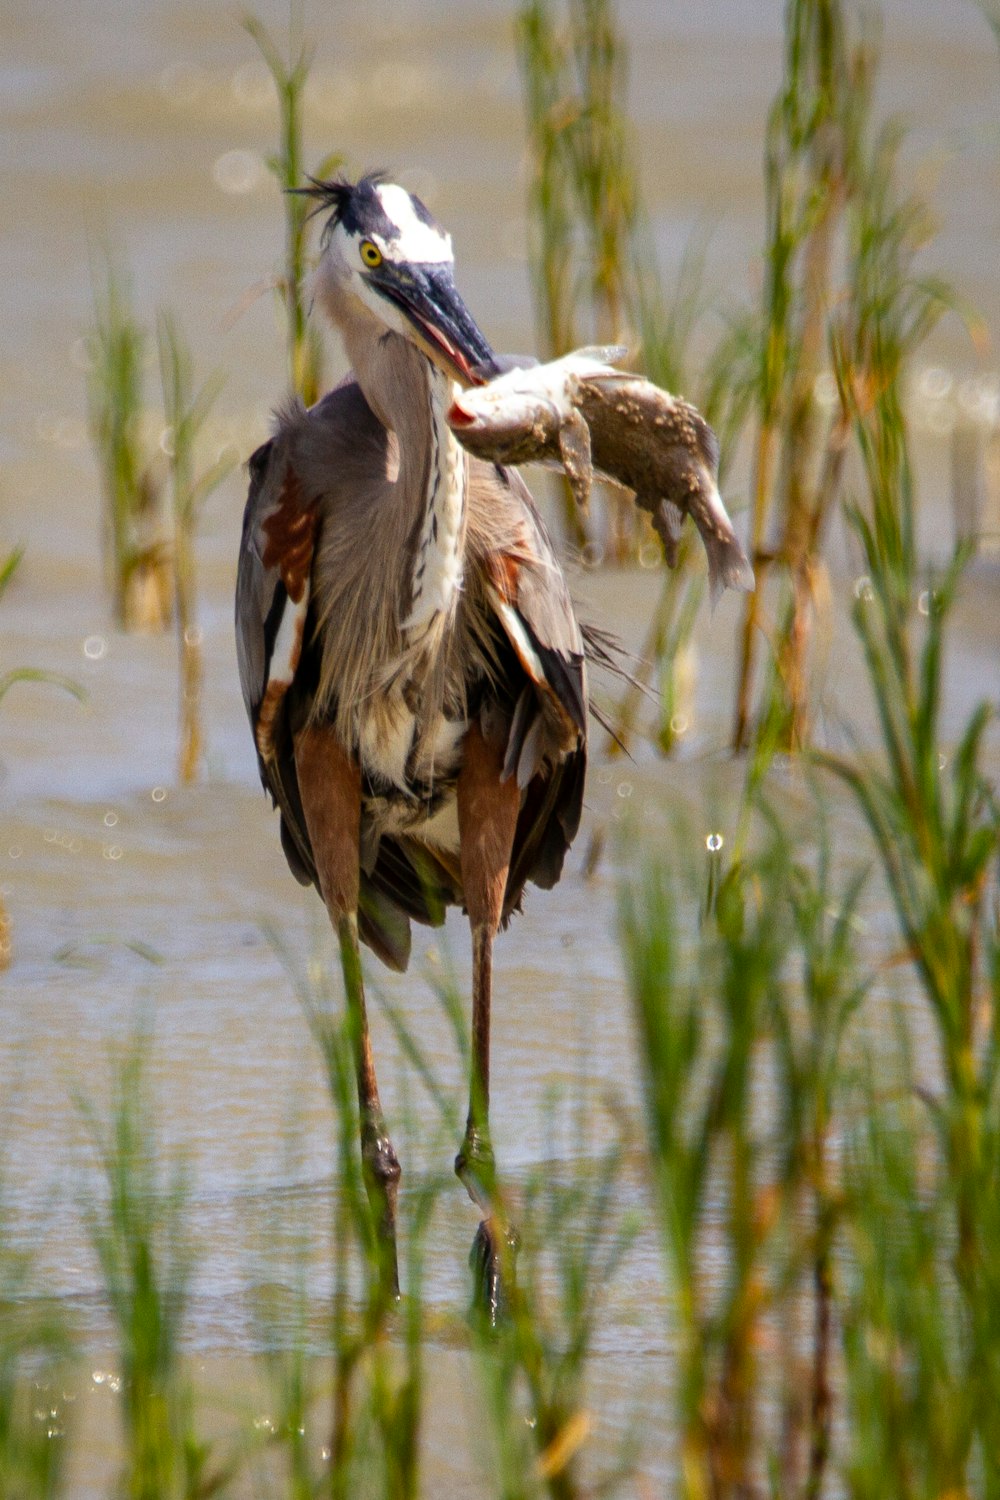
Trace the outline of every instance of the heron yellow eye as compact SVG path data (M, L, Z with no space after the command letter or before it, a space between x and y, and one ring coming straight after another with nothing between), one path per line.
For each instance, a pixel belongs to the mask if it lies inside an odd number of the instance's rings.
M361 257L366 266L373 269L378 267L383 259L382 253L371 240L366 239L362 241L359 248Z

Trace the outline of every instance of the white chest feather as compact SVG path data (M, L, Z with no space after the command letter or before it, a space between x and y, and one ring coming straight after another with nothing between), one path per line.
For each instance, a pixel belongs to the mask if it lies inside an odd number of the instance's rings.
M437 622L448 618L456 602L462 584L466 494L466 458L445 420L445 413L451 404L456 386L427 363L428 398L432 433L425 505L415 553L410 610L402 625L412 640L419 640Z
M467 727L465 719L452 721L442 717L435 722L433 735L420 745L418 754L414 753L418 728L416 718L407 706L401 693L393 692L371 709L361 722L358 746L359 759L366 770L403 790L414 780L430 783L438 776L447 776L454 772L458 760L461 742Z

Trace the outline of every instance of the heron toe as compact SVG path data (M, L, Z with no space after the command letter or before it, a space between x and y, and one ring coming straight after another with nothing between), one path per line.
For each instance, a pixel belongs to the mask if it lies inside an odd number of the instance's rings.
M519 1238L509 1226L502 1226L496 1218L481 1220L469 1256L469 1262L473 1275L472 1313L482 1319L491 1329L496 1329L509 1315L512 1295L515 1288L515 1259Z

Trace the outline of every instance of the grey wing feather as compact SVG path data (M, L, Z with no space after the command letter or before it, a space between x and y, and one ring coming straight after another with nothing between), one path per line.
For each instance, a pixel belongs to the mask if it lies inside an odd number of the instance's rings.
M301 883L319 886L295 766L293 736L309 715L318 677L317 652L305 627L310 603L312 554L322 530L324 508L333 503L337 485L364 463L366 445L372 445L377 460L383 460L386 438L354 382L345 381L308 412L297 402L279 414L275 436L252 456L238 568L236 598L236 642L241 687L255 742L261 780L281 814L281 844L291 870ZM360 936L390 968L405 970L410 955L410 916L432 924L442 921L445 902L456 899L445 872L384 839L371 869L362 869L358 917ZM268 527L286 500L294 499L303 511L315 511L316 523L290 535L298 576L293 600L282 578L282 566L270 561Z
M249 461L250 481L243 522L236 588L236 646L241 689L257 752L258 768L262 784L281 811L281 843L291 870L302 885L315 882L316 872L299 795L285 701L294 670L283 679L272 674L276 647L291 603L278 566L266 563L265 524L278 508L286 460L279 427L278 436L256 450ZM307 596L298 606L303 615L308 603ZM289 663L278 663L286 672Z
M250 483L243 521L237 576L236 607L236 644L239 674L245 706L253 728L256 713L267 685L268 657L266 642L266 623L273 609L275 592L280 580L276 569L266 569L263 564L260 543L260 522L262 508L267 504L266 495L269 465L273 444L269 441L257 449L249 460Z
M587 686L584 642L556 554L526 485L515 471L474 464L469 544L480 569L489 576L489 546L497 548L506 589L492 593L495 618L511 643L527 679L514 692L503 774L515 777L524 794L506 892L505 917L517 906L526 880L549 888L558 879L566 852L577 831L581 814L587 738Z

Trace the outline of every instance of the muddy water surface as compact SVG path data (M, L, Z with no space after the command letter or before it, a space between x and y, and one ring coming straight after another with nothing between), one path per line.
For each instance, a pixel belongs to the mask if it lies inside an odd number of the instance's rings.
M127 257L140 307L168 303L182 314L200 367L226 373L211 440L247 457L284 385L280 334L269 295L249 296L280 264L281 213L262 161L274 131L269 86L227 5L85 3L41 8L12 0L5 10L2 102L7 224L0 251L4 338L0 347L0 552L23 541L26 561L1 606L0 672L25 664L71 674L88 692L83 706L48 686L18 686L0 706L0 880L13 921L14 965L0 982L0 1061L8 1202L18 1236L36 1250L43 1283L70 1304L95 1353L80 1381L76 1496L106 1494L113 1461L107 1330L82 1216L96 1173L76 1097L105 1098L110 1048L148 1023L161 1134L190 1161L200 1264L189 1339L223 1426L267 1404L249 1360L262 1335L252 1290L264 1282L293 1285L301 1264L317 1297L326 1287L325 1235L331 1206L330 1116L308 1025L266 927L274 927L299 965L333 963L320 904L289 877L259 785L236 678L230 608L242 496L236 476L212 501L202 529L199 615L207 658L207 777L191 791L176 786L176 659L172 640L116 634L101 590L97 482L86 444L81 336L88 315L90 246L107 232ZM598 1154L611 1129L610 1105L638 1106L626 997L614 937L615 885L638 847L613 835L632 827L653 843L729 831L740 775L719 753L728 714L736 609L731 599L698 622L698 694L679 761L594 762L585 827L558 890L535 894L499 948L494 1051L496 1146L516 1186L545 1162L559 1174ZM352 166L388 165L402 173L454 230L465 296L499 348L532 348L523 209L524 163L510 8L479 3L326 8L308 21L318 46L308 117L311 158L342 148ZM666 277L675 273L691 231L711 227L708 276L720 302L750 294L759 274L759 155L767 102L778 76L780 7L715 0L701 6L625 3L643 173ZM909 153L935 175L942 227L935 253L996 334L1000 327L995 251L1000 225L1000 67L989 31L975 7L900 0L887 9L885 103L905 107L915 127ZM642 1424L645 1469L654 1480L668 1472L669 1300L648 1228L609 1298L598 1333L594 1452L608 1456L633 1421ZM408 977L371 970L376 993L401 1009L456 1101L465 1084L435 987L446 971L467 984L466 934L455 920L441 934L419 935ZM468 1494L481 1456L463 1434L476 1420L466 1358L443 1333L431 1361L430 1494ZM373 1018L384 1094L409 1183L448 1164L456 1146L403 1062L378 1003ZM984 562L971 580L955 629L948 714L955 725L982 694L998 695L997 571ZM822 669L823 733L833 740L871 723L841 617L857 571L843 538L835 539L835 632ZM426 1295L444 1320L466 1301L465 1257L476 1219L456 1185L434 1223ZM648 573L589 575L576 582L591 614L638 644L660 583ZM949 548L947 402L925 413L923 531L929 551ZM929 352L969 403L990 404L993 377L953 325ZM585 1103L586 1132L551 1128L545 1105L552 1095ZM582 869L594 831L613 834L592 879ZM846 806L836 812L844 844L858 846L857 821ZM622 1206L643 1207L643 1184L627 1169Z

